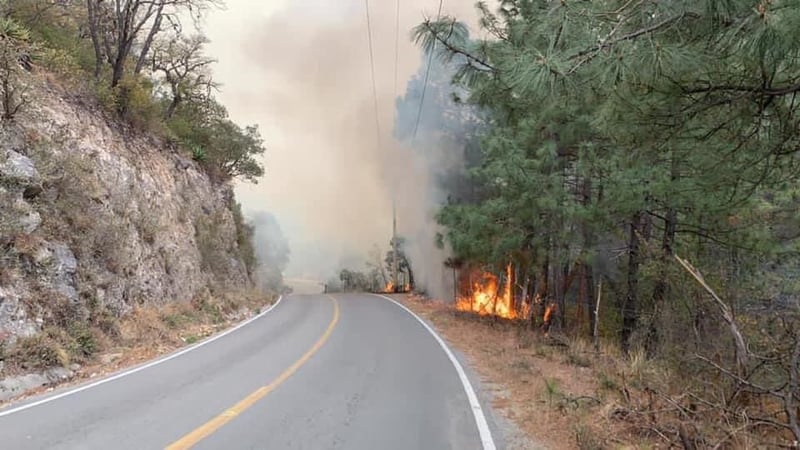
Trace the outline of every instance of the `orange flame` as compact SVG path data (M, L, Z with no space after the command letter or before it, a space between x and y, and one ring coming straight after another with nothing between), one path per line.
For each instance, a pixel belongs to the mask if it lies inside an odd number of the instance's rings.
M490 273L486 272L482 274L479 280L474 283L471 296L463 296L456 301L456 310L476 312L480 315L494 315L505 318L512 319L516 319L520 316L514 307L513 288L510 282L512 273L512 267L510 263L507 268L507 279L502 293L498 293L498 280L496 276Z
M551 303L546 307L544 314L543 319L544 324L549 324L551 320L552 316L556 309L556 305L557 304Z
M389 281L386 285L384 289L384 293L393 293L394 291L394 283L391 281Z

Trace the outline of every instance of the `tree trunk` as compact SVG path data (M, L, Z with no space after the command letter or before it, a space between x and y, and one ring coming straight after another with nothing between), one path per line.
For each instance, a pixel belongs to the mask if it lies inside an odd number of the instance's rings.
M11 111L11 96L10 79L11 75L8 66L7 56L3 54L4 64L2 76L3 98L3 116L2 116L4 120L9 120L13 118L13 116L10 111Z
M95 56L95 63L94 78L99 79L102 70L103 58L103 54L99 34L99 27L100 27L96 2L96 0L87 0L87 6L88 24L90 36L94 50Z
M629 252L627 278L627 291L622 310L621 346L624 352L628 353L630 349L630 339L636 327L638 319L638 292L640 257L640 246L639 229L642 224L642 213L638 211L631 217L628 247Z
M118 53L114 60L112 74L111 87L113 88L117 87L123 78L124 74L125 59L127 55L123 56L122 54ZM122 52L122 49L118 48L118 52Z
M457 304L458 300L458 289L457 274L457 270L455 264L452 268L453 276L453 299L454 305Z
M559 321L558 325L562 330L566 328L567 324L566 317L566 303L568 292L570 288L573 277L573 273L570 272L570 266L568 262L565 262L562 267L561 274L561 282L558 287L560 291L558 297L558 315Z
M163 19L164 2L161 2L155 14L153 25L148 33L147 37L146 37L139 55L137 61L134 71L135 74L140 74L147 60L147 56L155 37L160 31L161 24Z
M652 294L653 316L650 322L647 335L645 342L645 348L647 355L651 358L655 357L658 347L660 339L657 321L669 287L667 278L668 274L668 265L674 252L674 246L676 237L677 221L677 212L675 208L670 206L667 210L664 220L664 232L662 238L658 277L654 285ZM673 186L679 175L679 168L677 159L673 152L671 160L671 169L670 180Z
M582 319L582 311L579 311L584 303L587 310L589 322L589 335L592 335L594 327L594 292L593 269L590 263L588 256L594 246L594 239L588 221L583 221L581 225L582 231L583 249L581 261L582 266L581 295L578 300L579 309L577 314L580 326ZM583 179L582 188L582 203L584 207L588 209L591 205L592 197L592 182L591 178L587 177Z
M548 297L550 261L549 256L549 250L546 251L545 259L541 267L540 280L537 284L537 291L532 301L537 298L539 299L538 304L532 304L532 313L530 323L530 327L532 330L536 328L537 317L541 317L544 315L544 311ZM541 304L540 308L536 307Z
M584 300L587 313L588 322L589 324L588 333L591 337L595 326L595 322L596 318L594 313L595 305L595 287L592 267L588 264L584 266L584 282L586 287Z

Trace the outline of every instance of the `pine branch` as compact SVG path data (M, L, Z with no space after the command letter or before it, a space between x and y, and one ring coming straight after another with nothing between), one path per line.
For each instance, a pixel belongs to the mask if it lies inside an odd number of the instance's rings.
M619 43L635 39L641 36L655 32L676 22L686 17L690 17L694 18L698 17L695 13L684 12L683 13L673 16L653 25L630 33L615 39L604 42L590 48L581 51L569 57L568 60L574 60L582 57L566 74L573 74L582 65L597 56L599 52L615 45Z
M800 92L800 83L791 85L775 88L776 87L758 86L730 85L730 84L684 89L684 92L688 94L709 93L723 91L727 91L753 93L761 94L774 97L792 94Z
M498 72L499 70L485 60L451 44L448 39L441 37L438 31L433 28L430 21L425 21L423 24L426 29L430 32L435 39L447 49L451 54L464 56L471 62L476 63L484 67L472 66L476 69L486 72ZM455 23L455 19L451 25L451 27Z

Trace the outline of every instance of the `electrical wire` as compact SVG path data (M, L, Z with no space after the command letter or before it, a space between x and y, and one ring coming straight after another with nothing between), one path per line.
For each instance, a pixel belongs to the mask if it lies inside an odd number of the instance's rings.
M420 101L412 139L416 139L417 134L422 114L425 96L431 68L435 51L436 42L435 39L431 48L426 69L423 85L422 93ZM440 21L443 3L443 0L440 0L437 15L436 22Z
M400 0L396 0L395 35L395 54L394 77L394 97L396 98L398 93L397 89L398 81L399 51L399 41L400 19Z
M365 0L365 8L367 25L367 29L369 48L370 70L371 68L372 87L374 106L376 133L376 137L379 149L381 142L381 130L379 116L378 98L376 84L374 57L371 20L369 6L369 0Z

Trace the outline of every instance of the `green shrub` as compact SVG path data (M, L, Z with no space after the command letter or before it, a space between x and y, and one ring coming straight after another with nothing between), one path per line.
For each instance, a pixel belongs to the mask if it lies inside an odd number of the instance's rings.
M153 83L143 77L135 76L125 76L114 90L117 111L121 117L137 129L158 132L163 132L164 128L161 115L161 106L153 96Z
M163 319L164 323L171 329L178 329L190 322L192 318L188 315L184 313L178 312L176 313L171 313L164 315Z
M86 324L75 324L70 330L70 334L74 341L71 347L73 354L80 357L90 357L96 353L99 346L94 333Z
M194 160L201 163L206 161L207 158L206 153L203 147L198 145L193 145L192 147L191 145L192 156L193 160Z
M248 275L252 278L258 264L255 252L255 248L253 243L254 227L246 222L239 203L234 203L232 210L234 221L236 226L237 240L239 255L246 268Z
M57 341L44 333L33 336L21 338L17 341L13 351L13 359L24 368L39 369L43 369L58 366L67 367L70 362L68 353L61 347Z

